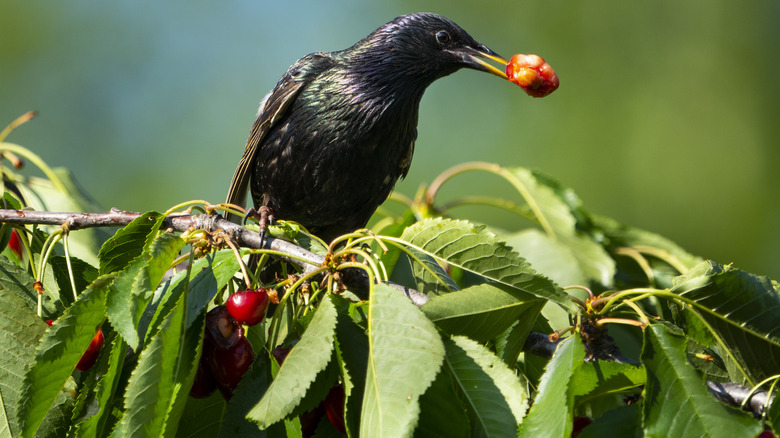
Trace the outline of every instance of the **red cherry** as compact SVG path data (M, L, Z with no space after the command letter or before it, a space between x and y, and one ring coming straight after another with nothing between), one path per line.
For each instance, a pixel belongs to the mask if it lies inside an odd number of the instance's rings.
M300 414L299 419L301 426L301 433L303 438L309 438L314 436L318 425L325 414L323 406L323 402L311 411Z
M205 398L211 395L217 388L217 383L216 381L209 371L207 366L203 359L199 363L193 383L193 384L190 390L190 396L194 398Z
M584 428L591 424L594 420L590 417L584 416L578 416L573 418L573 427L571 437L574 438L578 436Z
M248 325L253 325L257 324L263 320L268 304L268 295L265 289L261 288L258 290L247 290L239 291L230 296L227 301L226 306L230 314L238 323Z
M559 80L555 72L550 65L537 55L532 55L516 54L510 60L506 67L506 72L508 79L521 87L529 95L533 97L543 97L548 95L557 89L559 85Z
M236 322L230 315L225 306L217 306L207 313L206 318L206 329L204 339L204 355L209 344L214 344L221 349L227 349L233 346L244 333L243 327Z
M291 350L290 348L286 348L281 345L279 345L274 349L272 354L274 358L279 365L283 365L282 364L288 355Z
M18 230L12 230L8 243L8 247L15 252L17 256L21 259L22 255L22 244L21 239L17 231Z
M344 407L345 395L343 386L340 384L333 387L329 392L324 402L325 411L330 421L337 430L346 435L346 431L344 415Z
M215 345L207 346L204 352L206 362L209 370L218 384L220 389L227 398L228 398L252 363L254 358L254 353L251 344L246 338L242 336L236 342L233 346L227 349L221 349Z
M756 437L759 438L775 438L775 437L774 433L770 430L764 430Z
M45 321L47 325L51 327L53 324L53 320L47 320Z
M104 341L104 336L100 328L94 337L86 351L81 358L76 366L79 371L87 371L94 365L98 357Z

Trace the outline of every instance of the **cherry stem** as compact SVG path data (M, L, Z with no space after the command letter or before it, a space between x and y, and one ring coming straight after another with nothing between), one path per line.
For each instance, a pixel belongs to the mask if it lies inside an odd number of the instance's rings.
M493 163L481 162L468 162L453 167L440 174L431 184L426 194L426 199L427 205L433 206L435 197L443 183L457 175L470 171L484 171L495 174L501 177L511 184L519 193L533 213L534 219L551 239L556 239L557 235L538 204L524 183L515 176L512 172L501 166Z
M739 407L741 409L745 409L745 406L753 395L755 393L759 390L762 386L771 381L773 382L767 395L766 399L768 403L771 399L771 390L772 392L777 384L780 375L774 375L765 379L753 386L743 400ZM766 414L766 408L762 416Z
M647 325L644 323L639 321L622 318L601 318L596 321L596 325L599 326L610 323L617 323L626 325L630 325L639 327L643 328Z
M307 280L328 270L324 267L320 267L305 275L298 278L296 282L289 286L280 300L272 317L272 320L270 325L271 335L269 338L268 350L271 351L275 348L278 337L279 327L281 323L281 313L289 298L297 288L298 288Z
M630 300L626 300L622 303L627 305L633 309L637 314L644 325L646 326L650 324L650 322L648 318L645 314L637 304Z
M252 284L244 262L240 253L236 245L232 242L230 238L227 238L223 241L230 247L234 254L238 262L242 272L247 289L252 289Z
M16 128L20 125L25 123L34 118L38 115L37 111L29 111L18 117L0 132L0 142L4 141L7 136Z
M62 239L65 255L65 259L70 281L73 294L74 298L74 301L78 299L74 276L69 251L69 230L64 230Z

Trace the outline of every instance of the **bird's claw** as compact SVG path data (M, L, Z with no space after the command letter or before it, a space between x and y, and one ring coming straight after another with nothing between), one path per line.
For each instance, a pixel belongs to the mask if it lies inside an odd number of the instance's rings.
M253 218L258 221L259 229L259 233L261 241L263 243L266 234L267 226L273 223L274 219L274 211L272 208L265 206L261 206L256 209L251 207L247 212L244 221L248 218Z

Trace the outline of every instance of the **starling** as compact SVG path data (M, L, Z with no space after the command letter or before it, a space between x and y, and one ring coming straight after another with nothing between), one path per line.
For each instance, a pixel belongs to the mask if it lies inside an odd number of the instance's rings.
M326 241L365 226L374 211L388 197L396 182L407 174L413 154L420 101L425 90L431 83L464 67L484 71L507 79L503 69L507 61L477 41L450 19L431 13L417 13L399 17L380 27L351 47L340 51L312 53L295 62L261 103L242 158L233 177L227 199L229 203L243 205L248 186L256 208L270 209L277 218L295 221ZM485 60L499 62L502 68L496 68Z

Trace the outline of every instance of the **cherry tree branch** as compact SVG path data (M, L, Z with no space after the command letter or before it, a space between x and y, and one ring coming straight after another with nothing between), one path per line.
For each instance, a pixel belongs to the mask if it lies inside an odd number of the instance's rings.
M212 233L221 230L229 234L238 245L247 248L272 250L292 255L292 257L278 257L282 260L300 267L306 275L325 263L325 258L285 240L267 236L262 239L258 233L225 219L221 215L191 214L171 214L164 219L163 226L174 231L183 232L192 229L200 229ZM82 213L0 209L0 222L15 224L59 225L71 230L101 227L114 227L125 226L140 216L142 213L124 211L113 208L109 211L102 213ZM367 274L359 269L345 271L344 282L366 297L369 289ZM416 290L394 283L388 282L390 286L396 288L409 298L419 307L427 301L427 296Z

